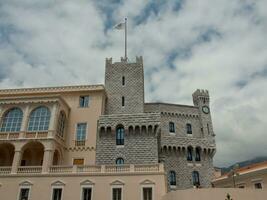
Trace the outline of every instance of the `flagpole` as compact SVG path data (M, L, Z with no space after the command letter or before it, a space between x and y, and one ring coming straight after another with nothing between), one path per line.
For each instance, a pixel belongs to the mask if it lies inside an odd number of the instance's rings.
M127 62L127 18L125 18L125 59Z

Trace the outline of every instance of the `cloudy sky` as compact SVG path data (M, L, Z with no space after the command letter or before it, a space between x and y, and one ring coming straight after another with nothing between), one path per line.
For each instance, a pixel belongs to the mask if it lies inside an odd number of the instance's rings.
M197 87L210 90L212 114L217 143L217 152L214 163L218 166L226 166L236 161L240 161L267 154L267 4L267 0L196 0L192 1L180 0L107 0L48 0L44 1L28 0L0 0L0 88L67 85L74 84L96 84L103 83L105 58L110 57L117 61L124 54L123 43L123 32L112 30L113 25L128 17L129 58L133 61L136 55L142 55L144 59L145 75L146 101L162 101L176 103L192 104L191 94Z

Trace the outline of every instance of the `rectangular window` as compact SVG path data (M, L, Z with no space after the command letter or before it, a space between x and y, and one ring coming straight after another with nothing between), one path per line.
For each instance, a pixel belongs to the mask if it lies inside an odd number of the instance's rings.
M112 200L122 200L122 188L113 188L112 191Z
M152 200L152 188L150 187L144 187L143 190L143 200Z
M52 196L52 200L61 200L62 198L62 188L54 188L53 191Z
M256 183L254 184L255 188L256 189L262 189L262 184L260 183Z
M84 159L73 159L73 165L84 165Z
M122 106L125 106L125 97L123 95L122 100Z
M29 193L30 189L28 188L21 188L20 191L19 200L29 200Z
M89 105L89 96L80 96L79 101L79 106L82 107L88 107Z
M76 141L85 141L86 137L86 133L87 123L79 123L77 124L76 133Z
M82 187L82 200L91 200L92 196L92 188L88 188L84 187L83 189Z

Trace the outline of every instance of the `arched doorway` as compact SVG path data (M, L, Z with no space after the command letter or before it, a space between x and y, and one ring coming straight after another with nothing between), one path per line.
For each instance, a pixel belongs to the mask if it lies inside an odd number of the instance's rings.
M0 166L12 166L13 159L14 155L14 151L15 149L13 145L9 143L2 143L4 144L0 144Z
M44 145L39 142L29 142L23 147L22 152L21 166L41 166L43 161L44 151Z

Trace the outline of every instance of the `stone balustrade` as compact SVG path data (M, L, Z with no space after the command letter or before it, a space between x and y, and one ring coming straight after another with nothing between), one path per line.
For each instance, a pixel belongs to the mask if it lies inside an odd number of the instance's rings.
M55 138L63 141L63 137L62 139L57 133L56 135L56 131L35 131L37 132L31 131L22 131L18 132L1 132L0 135L0 141L3 140L11 140L28 139L40 139Z
M150 164L134 165L130 164L132 165L84 165L62 166L52 166L50 167L48 172L42 172L42 166L22 166L18 167L18 169L16 173L11 173L11 167L0 167L0 177L3 176L26 174L32 175L39 174L80 174L84 173L89 174L113 174L134 173L164 173L164 168L163 164Z

